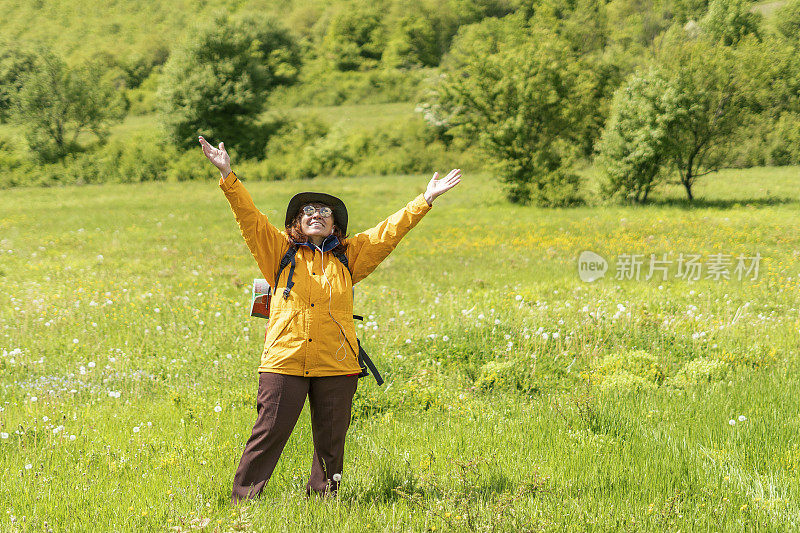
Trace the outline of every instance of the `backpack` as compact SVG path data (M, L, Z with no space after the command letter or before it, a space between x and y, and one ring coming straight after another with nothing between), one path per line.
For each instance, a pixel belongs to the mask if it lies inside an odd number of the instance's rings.
M272 294L272 288L265 279L255 279L253 285L253 297L251 307L251 316L269 319L270 302ZM290 265L286 288L283 292L283 298L287 299L294 284L292 279L295 267L295 256L299 246L293 243L284 255L280 262L278 271L275 277L276 283L285 268ZM358 361L361 368L358 378L369 375L371 371L378 385L382 385L384 381L374 364L362 347L357 337L358 351ZM345 267L352 279L352 274L347 257L342 253L334 253L334 255ZM353 314L353 319L363 321L363 316Z

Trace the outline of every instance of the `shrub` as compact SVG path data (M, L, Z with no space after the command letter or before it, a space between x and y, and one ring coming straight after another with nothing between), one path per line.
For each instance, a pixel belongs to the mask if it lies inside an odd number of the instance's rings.
M657 357L643 350L630 351L614 353L592 359L590 364L591 372L589 377L602 392L617 391L635 391L656 388L664 381L665 375L663 367L659 362Z
M350 5L342 6L341 10L332 17L323 41L327 57L336 69L343 71L358 70L367 70L378 65L384 50L386 41L386 31L381 20L381 14L375 4L364 2L354 2Z
M730 365L724 361L718 359L703 357L699 358L688 362L670 379L670 384L680 387L685 387L704 383L708 383L725 379Z
M445 123L451 135L468 139L483 151L507 186L507 197L511 202L526 203L533 199L540 205L562 204L578 199L573 186L577 181L563 172L580 152L580 147L597 107L597 81L592 65L578 57L565 41L547 28L530 29L522 18L511 14L501 22L487 23L486 35L508 37L497 42L493 49L480 41L481 32L469 32L457 41L459 49L466 50L450 63L454 65L437 86L429 98L426 116L438 126ZM442 116L435 116L438 109Z
M652 69L647 72L634 74L624 86L619 89L614 96L611 115L598 143L597 165L601 181L601 191L607 197L616 197L638 203L645 202L649 193L657 184L667 160L671 123L680 111L675 87L659 71Z
M159 103L171 141L180 148L196 148L198 133L209 139L224 139L229 145L237 147L240 156L251 157L263 152L264 142L254 129L256 117L262 112L267 95L277 85L290 83L295 79L299 62L299 49L290 32L272 18L250 14L233 18L222 12L210 22L196 29L174 52L164 67L159 90Z

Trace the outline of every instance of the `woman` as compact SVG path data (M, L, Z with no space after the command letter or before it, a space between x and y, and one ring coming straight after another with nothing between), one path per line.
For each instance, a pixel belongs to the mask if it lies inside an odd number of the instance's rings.
M308 396L310 405L314 451L310 478L306 487L307 494L336 494L341 477L345 436L350 422L352 401L361 369L353 319L353 285L368 276L430 209L434 200L460 182L460 169L455 169L439 180L436 172L424 192L372 229L347 237L347 209L340 199L324 193L299 193L292 198L287 208L284 232L275 228L255 206L251 197L231 169L231 163L223 142L215 149L201 136L199 140L205 155L221 172L220 186L229 202L242 234L264 277L273 289L269 322L259 368L259 385L257 399L257 418L234 478L232 497L234 503L260 493L270 477ZM284 255L294 260L275 279Z

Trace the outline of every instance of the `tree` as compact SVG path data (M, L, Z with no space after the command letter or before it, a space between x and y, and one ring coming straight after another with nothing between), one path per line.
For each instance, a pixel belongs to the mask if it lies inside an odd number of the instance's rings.
M774 21L775 27L781 36L797 45L800 38L800 0L788 0L784 5L777 9L774 15Z
M657 50L656 69L644 76L634 77L615 99L614 110L599 145L598 164L606 180L604 189L607 194L621 193L635 201L644 201L662 171L672 168L677 170L680 183L684 186L689 200L693 199L692 188L699 177L718 170L725 160L727 149L737 131L748 123L747 82L749 78L748 68L735 49L701 35L689 39L681 28L673 27L664 37Z
M13 98L20 89L23 75L35 69L36 62L36 58L35 54L27 50L21 49L14 47L2 47L0 50L0 122L6 122L10 117L11 109Z
M692 187L699 177L719 170L724 160L726 147L730 143L735 131L746 123L747 116L747 96L744 90L745 83L749 75L741 66L735 50L718 42L711 42L702 36L692 39L686 37L681 30L675 28L667 34L656 57L664 73L681 96L681 112L675 117L667 148L669 158L678 170L680 182L684 186L689 200L693 199Z
M368 70L377 66L380 61L386 45L386 32L381 20L380 11L373 5L367 5L363 3L355 3L344 7L332 17L323 41L323 45L329 57L336 69L343 71L362 70Z
M728 46L736 45L746 35L760 36L761 15L750 10L752 3L748 0L711 0L708 7L708 11L701 21L701 27L713 41L719 41Z
M392 18L389 25L391 29L385 50L382 56L382 60L387 66L395 68L407 68L431 66L436 66L439 62L441 54L439 47L439 37L434 26L431 22L432 17L427 16L420 6L413 10L408 10L403 14Z
M21 125L30 149L43 161L54 161L81 149L78 140L80 134L89 131L103 144L108 135L108 127L111 122L121 119L124 115L124 101L110 83L101 81L104 74L96 64L88 63L69 70L63 60L45 48L39 48L36 54L35 68L22 76L20 80L21 87L12 99L13 120Z
M212 17L213 22L194 28L177 48L164 66L158 91L159 109L164 115L164 122L168 136L177 146L187 148L195 146L199 134L211 139L224 139L244 157L252 157L262 153L266 141L255 119L263 111L268 93L278 85L291 83L296 77L300 60L297 44L289 32L270 17L249 14L234 18L222 11Z
M462 67L447 74L428 106L427 119L445 125L452 134L474 140L498 169L501 178L507 185L508 198L513 202L524 203L534 200L541 205L565 205L577 200L577 178L564 170L577 154L576 143L583 129L583 123L592 104L591 83L586 83L590 69L579 62L564 42L547 30L530 30L519 17L510 16L503 24L509 24L519 38L495 42L496 52L462 57Z
M684 103L675 85L656 69L652 68L645 72L635 74L615 94L612 106L612 112L597 147L597 166L602 180L601 189L606 196L619 196L637 203L645 203L648 195L656 185L669 161L669 149L670 137L681 114L685 112Z

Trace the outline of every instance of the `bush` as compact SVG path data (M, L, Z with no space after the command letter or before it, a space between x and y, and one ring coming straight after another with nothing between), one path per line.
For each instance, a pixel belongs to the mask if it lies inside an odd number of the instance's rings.
M800 0L787 0L774 14L774 24L780 35L793 42L797 42L800 37Z
M347 104L367 104L401 102L406 102L413 99L421 82L429 73L429 69L419 69L404 71L384 68L361 72L341 72L322 68L318 62L309 65L301 72L299 82L296 86L276 88L269 100L272 105L286 107L313 106L331 106Z
M119 183L135 183L147 181L160 181L166 179L168 170L178 158L178 152L176 148L154 135L138 134L128 139L122 140L116 139L105 146L95 154L88 155L82 159L91 165L96 165L97 176L93 179L84 179L88 183L100 182Z
M729 368L729 364L722 360L704 357L702 357L688 362L678 371L674 377L670 379L670 384L679 387L683 387L723 380L726 376Z
M300 60L298 47L290 32L272 18L253 15L247 15L234 18L221 11L213 21L193 31L172 55L164 67L159 88L159 103L171 141L180 148L196 148L198 133L209 139L223 139L229 144L238 148L240 157L253 157L263 152L264 143L256 127L256 117L262 112L267 95L276 86L290 83L295 79Z
M126 95L129 102L129 115L143 115L158 112L158 105L157 93L160 78L161 68L159 67L137 87L128 91Z
M381 14L374 3L362 2L354 2L349 5L344 5L332 18L328 26L323 42L327 57L335 68L342 71L365 70L376 67L381 59L386 42L386 31L382 23Z
M614 96L611 115L597 145L597 165L601 181L601 190L605 197L615 197L638 203L645 202L649 193L657 184L667 160L671 124L679 112L676 89L659 71L652 69L647 72L634 74L624 86L619 89Z
M308 115L293 122L286 122L268 142L265 161L255 164L253 169L256 177L264 179L291 179L308 178L323 175L338 175L342 176L425 172L437 168L455 164L458 154L448 152L444 144L436 139L435 133L417 116L397 124L392 128L380 126L367 130L351 130L341 127L331 128L316 115Z
M576 200L575 179L563 171L577 156L586 133L591 128L592 118L597 108L597 80L592 65L575 54L564 40L547 28L529 28L521 17L511 15L498 22L486 22L479 25L486 32L465 32L453 46L465 51L450 61L452 71L446 73L429 98L426 116L438 127L444 125L452 136L468 139L482 150L498 171L498 175L507 186L507 197L511 202L526 203L533 199L540 205L562 205ZM488 48L481 38L484 34L498 39L496 47Z
M590 364L591 372L589 377L602 392L619 391L636 391L656 388L664 381L665 375L663 367L659 362L657 357L643 350L637 350L610 354L592 359Z
M725 161L726 165L741 168L759 166L779 166L800 164L800 114L789 111L782 113L777 119L766 117L756 120L752 127L743 129L739 132Z

